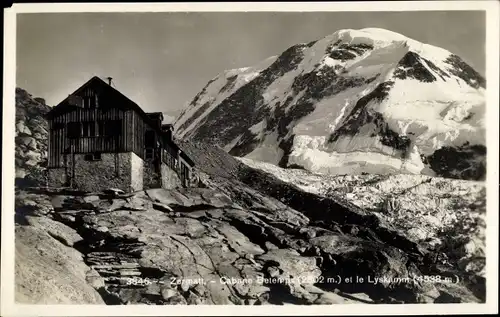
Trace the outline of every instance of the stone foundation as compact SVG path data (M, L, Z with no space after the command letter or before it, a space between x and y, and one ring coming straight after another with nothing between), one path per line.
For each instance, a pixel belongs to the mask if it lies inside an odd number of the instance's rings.
M175 171L174 171L165 164L161 164L161 180L162 184L161 184L163 188L170 189L177 188L182 186L180 179Z
M160 188L161 186L161 180L160 173L156 172L155 168L153 164L149 162L144 162L143 175L143 185L144 189L156 188Z
M66 184L67 177L66 176L66 169L64 168L50 168L48 169L47 178L48 186L51 187L57 187L55 188L68 186L68 184Z
M101 160L95 161L86 161L83 154L74 154L74 176L71 186L84 191L95 192L110 188L116 188L127 192L143 190L142 168L142 160L133 153L101 153ZM69 186L72 173L72 157L68 156L68 168L52 168L48 170L48 182L49 187L60 187Z
M107 188L117 188L126 191L131 191L131 153L120 153L116 154L102 153L100 161L84 161L84 155L75 155L75 178L73 183L76 188L86 191L98 191Z
M83 191L96 192L111 188L115 188L120 189L126 192L133 192L153 188L165 188L170 189L182 187L181 181L177 173L165 164L161 164L160 173L156 171L152 163L145 162L134 153L101 153L101 160L95 161L85 161L85 154L75 154L74 178L71 182L72 169L71 156L67 157L67 167L55 168L48 169L48 187L70 187L70 182L72 187Z
M144 162L141 158L134 153L131 153L131 186L133 191L138 191L143 189L144 188L143 184Z

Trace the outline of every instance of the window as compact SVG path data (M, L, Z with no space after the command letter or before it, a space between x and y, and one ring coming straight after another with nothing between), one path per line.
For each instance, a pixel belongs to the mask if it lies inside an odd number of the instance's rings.
M144 141L146 149L147 148L154 148L155 146L155 132L150 130L145 132L145 141Z
M81 96L74 95L70 95L67 100L68 104L74 106L82 107L83 105L83 98L79 97Z
M104 136L105 134L104 121L99 121L97 124L97 135L100 136Z
M67 134L68 138L77 138L81 136L81 126L80 122L69 122L67 125Z
M52 129L55 130L63 129L64 127L65 126L61 123L54 122L53 124L52 122Z
M86 109L90 109L98 107L97 106L97 95L95 91L92 89L88 88L84 91L83 92L83 96L81 97L82 101L82 107Z
M85 154L84 159L86 161L96 161L101 160L101 153L94 153L92 154Z
M97 131L96 135L103 136L117 136L121 135L122 131L122 121L120 120L110 120L108 121L99 121L97 124Z
M96 123L92 121L90 122L84 122L82 123L83 129L83 137L92 137L96 136L95 124Z
M106 128L105 126L106 134L106 135L113 136L117 136L121 135L121 120L111 120L108 122L106 122Z
M87 137L90 136L90 131L89 122L82 122L82 135L83 137Z
M175 159L167 150L163 150L163 162L172 169L175 170L176 168L175 163L176 165L176 161Z
M93 108L97 108L98 103L97 102L97 95L91 95L83 98L83 107L86 108L90 109Z
M184 186L187 186L189 181L189 170L187 166L183 163L181 163L180 172L180 174L181 180Z
M146 160L150 160L154 158L154 150L152 149L146 149L145 152L145 158Z

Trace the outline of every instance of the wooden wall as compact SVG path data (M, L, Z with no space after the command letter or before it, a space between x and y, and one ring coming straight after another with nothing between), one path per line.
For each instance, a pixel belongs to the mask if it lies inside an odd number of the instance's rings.
M89 109L77 108L72 111L60 115L49 120L49 167L61 167L63 163L63 153L71 153L71 145L73 148L73 154L101 152L107 153L120 152L133 152L144 160L144 135L148 127L140 115L133 110L124 110L115 108L107 109ZM86 137L82 136L75 139L68 138L68 132L67 125L71 122L95 122L96 124L101 121L105 122L110 120L121 120L121 133L117 136L92 136Z

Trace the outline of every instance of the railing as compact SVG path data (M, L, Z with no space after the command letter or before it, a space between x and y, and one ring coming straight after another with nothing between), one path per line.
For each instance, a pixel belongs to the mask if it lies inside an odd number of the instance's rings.
M162 162L164 163L178 175L181 181L183 186L189 186L190 178L189 180L190 172L189 174L189 169L186 165L181 162L168 151L163 149L162 154Z
M166 164L168 167L177 172L177 158L175 157L170 153L166 150L163 150L162 153L162 162Z

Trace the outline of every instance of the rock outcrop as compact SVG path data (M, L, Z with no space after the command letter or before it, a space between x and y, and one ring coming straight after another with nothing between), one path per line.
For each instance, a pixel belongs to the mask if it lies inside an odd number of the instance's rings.
M42 98L33 98L29 93L22 89L16 88L16 101L15 151L16 185L31 186L44 185L46 181L45 170L47 155L48 129L48 123L44 116L51 109Z
M87 275L92 271L83 261L82 254L71 246L78 234L71 228L43 216L30 219L36 225L16 225L15 232L16 236L15 251L15 283L16 293L15 298L16 302L24 304L105 304L98 291L87 282ZM45 225L56 227L48 230ZM55 231L55 235L50 234Z

